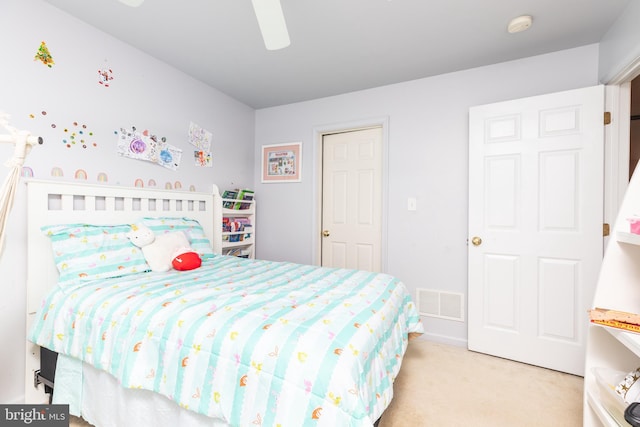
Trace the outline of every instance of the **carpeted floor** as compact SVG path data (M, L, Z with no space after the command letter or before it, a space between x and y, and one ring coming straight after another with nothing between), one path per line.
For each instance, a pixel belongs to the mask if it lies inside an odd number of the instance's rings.
M412 427L435 426L495 427L510 426L527 427L582 426L582 414L583 378L533 366L469 351L464 348L450 346L422 340L415 340L410 343L399 375L394 384L395 395L391 404L383 416L379 427Z
M582 404L583 378L469 351L463 348L450 346L423 340L413 340L409 345L401 371L394 385L394 398L381 420L378 427L425 427L429 426L466 427L556 427L582 427ZM72 418L70 427L85 427L90 425L78 418Z

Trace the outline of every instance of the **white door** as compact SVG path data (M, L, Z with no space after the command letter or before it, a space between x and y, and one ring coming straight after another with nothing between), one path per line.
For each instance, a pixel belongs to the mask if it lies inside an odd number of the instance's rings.
M603 190L604 86L593 87L470 108L468 293L469 301L468 347L472 350L578 375L584 375L585 344L588 322L587 311L591 306L602 256Z
M351 268L379 272L381 268L381 247L382 197L381 193L382 163L382 128L378 127L369 129L324 135L322 139L322 245L321 254L321 266Z

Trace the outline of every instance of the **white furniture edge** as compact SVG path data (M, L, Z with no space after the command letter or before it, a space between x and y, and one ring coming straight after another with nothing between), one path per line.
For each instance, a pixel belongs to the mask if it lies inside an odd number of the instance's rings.
M41 230L43 225L81 223L105 225L110 224L132 224L144 216L188 217L199 221L212 244L214 253L221 253L222 200L217 186L213 184L212 193L204 193L175 190L165 190L54 181L36 180L26 180L27 192L27 333L30 329L36 313L48 291L57 283L58 273L53 260L51 243ZM47 403L47 398L42 386L34 387L34 374L40 367L40 347L26 340L25 392L25 403Z
M615 236L607 241L607 247L601 267L592 307L616 310L633 313L640 313L640 289L637 284L640 277L639 263L640 259L640 236L630 232L631 229L629 219L635 216L640 205L640 170L637 168L630 181L621 204L614 224ZM585 361L583 423L585 427L606 426L615 426L619 424L613 419L606 416L606 405L599 395L597 378L593 371L594 368L604 368L624 372L629 372L638 366L640 355L640 334L593 323L588 327L587 346Z
M640 235L628 232L622 231L617 231L616 234L616 240L619 242L636 245L640 245Z
M599 394L597 394L597 390L589 389L586 392L587 403L588 403L595 414L604 426L618 426L618 424L615 420L607 410L601 403Z

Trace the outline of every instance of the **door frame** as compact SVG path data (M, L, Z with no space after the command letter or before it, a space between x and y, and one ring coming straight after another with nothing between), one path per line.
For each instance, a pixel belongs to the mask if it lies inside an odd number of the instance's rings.
M604 204L603 221L613 229L618 213L618 209L622 202L629 182L630 140L630 107L631 87L630 82L610 85L605 85L605 111L610 112L612 117L610 124L604 127L605 148L604 159ZM603 242L605 252L610 237L604 237Z
M312 244L312 260L315 265L321 265L322 245L321 235L322 229L322 177L323 167L322 163L323 139L324 135L333 133L355 131L376 127L381 127L382 135L382 164L381 201L382 205L381 232L381 272L388 272L388 187L388 162L389 116L383 116L366 119L315 126L312 130L313 152L313 189L314 193L312 215L312 223L313 223L311 240Z
M604 222L613 227L621 204L629 182L630 118L631 81L640 75L640 57L638 57L612 77L605 84L605 111L610 112L612 117L611 124L605 126L605 157ZM605 238L603 242L605 250L609 238Z

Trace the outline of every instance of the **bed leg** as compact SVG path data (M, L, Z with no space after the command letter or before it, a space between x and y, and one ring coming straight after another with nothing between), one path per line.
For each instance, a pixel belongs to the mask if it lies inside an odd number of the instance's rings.
M36 389L40 383L44 385L45 394L49 394L49 404L52 404L53 391L53 387L54 383L45 377L41 375L41 370L36 370L34 373L33 384Z
M43 347L40 347L40 369L35 371L33 380L34 388L37 388L39 384L43 384L45 393L49 395L49 404L52 404L53 391L54 387L56 365L57 361L57 353L54 352Z
M53 388L49 387L50 386L45 385L45 394L48 394L49 396L49 405L52 405L53 403Z

